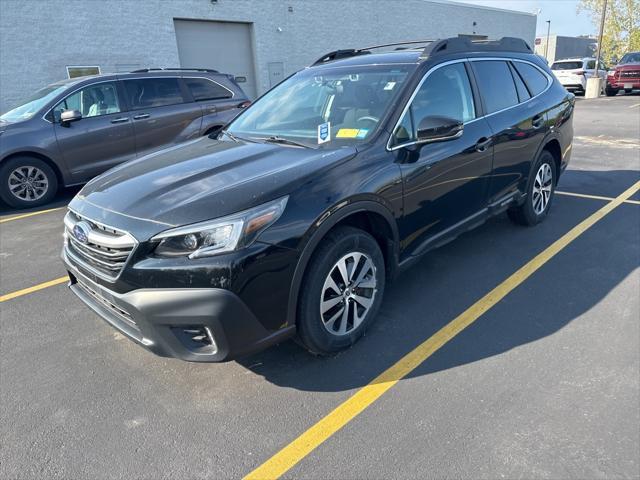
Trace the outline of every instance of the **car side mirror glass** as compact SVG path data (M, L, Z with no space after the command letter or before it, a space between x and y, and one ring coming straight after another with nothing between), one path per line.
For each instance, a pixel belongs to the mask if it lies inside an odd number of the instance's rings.
M424 143L449 140L460 137L463 132L463 123L458 120L444 116L429 116L422 119L418 125L417 136L418 143Z
M61 124L68 124L72 122L77 121L82 119L82 114L80 111L76 110L66 110L62 112L60 116L60 120Z

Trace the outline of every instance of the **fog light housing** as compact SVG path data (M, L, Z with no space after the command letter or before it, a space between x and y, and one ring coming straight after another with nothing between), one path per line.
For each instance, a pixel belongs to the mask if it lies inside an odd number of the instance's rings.
M185 347L191 352L195 354L206 355L211 355L217 353L218 349L215 339L210 328L203 325L195 325L193 326L186 326L172 327L171 329L176 336Z

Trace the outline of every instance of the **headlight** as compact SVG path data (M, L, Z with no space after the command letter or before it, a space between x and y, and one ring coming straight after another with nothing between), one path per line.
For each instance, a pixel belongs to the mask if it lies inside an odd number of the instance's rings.
M151 240L160 242L154 251L156 255L168 257L185 256L192 258L198 258L210 256L232 251L250 245L260 233L276 221L284 211L288 197L284 197L279 199L233 215L209 221L168 230L155 236Z
M607 73L608 76L614 76L615 74L615 70L609 70Z

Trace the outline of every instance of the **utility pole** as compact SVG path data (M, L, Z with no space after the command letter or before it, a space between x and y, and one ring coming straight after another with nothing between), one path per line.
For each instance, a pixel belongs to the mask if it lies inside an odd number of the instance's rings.
M601 50L603 34L605 19L606 14L607 0L603 0L603 10L602 10L600 26L598 41L597 54L596 52L595 77L598 78L599 76L599 70Z
M549 60L547 56L548 54L549 43L550 37L550 26L551 22L552 21L548 20L545 22L548 24L548 28L546 41L545 50L545 58L547 61L548 64L549 62Z

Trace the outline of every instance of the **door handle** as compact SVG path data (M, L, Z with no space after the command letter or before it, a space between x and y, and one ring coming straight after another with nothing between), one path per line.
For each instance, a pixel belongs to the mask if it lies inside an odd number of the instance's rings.
M122 123L130 121L128 117L120 117L112 120L111 121L112 124Z
M482 152L486 151L488 147L492 144L492 138L490 138L482 137L476 144L475 148L477 152Z
M214 105L208 105L205 107L208 112L209 113L213 114L217 113L217 107Z
M544 120L544 116L541 114L537 114L539 115L534 116L532 120L532 125L534 129L538 129L543 126Z
M133 119L136 120L145 119L150 117L150 114L146 113L142 114L140 114L133 116Z

